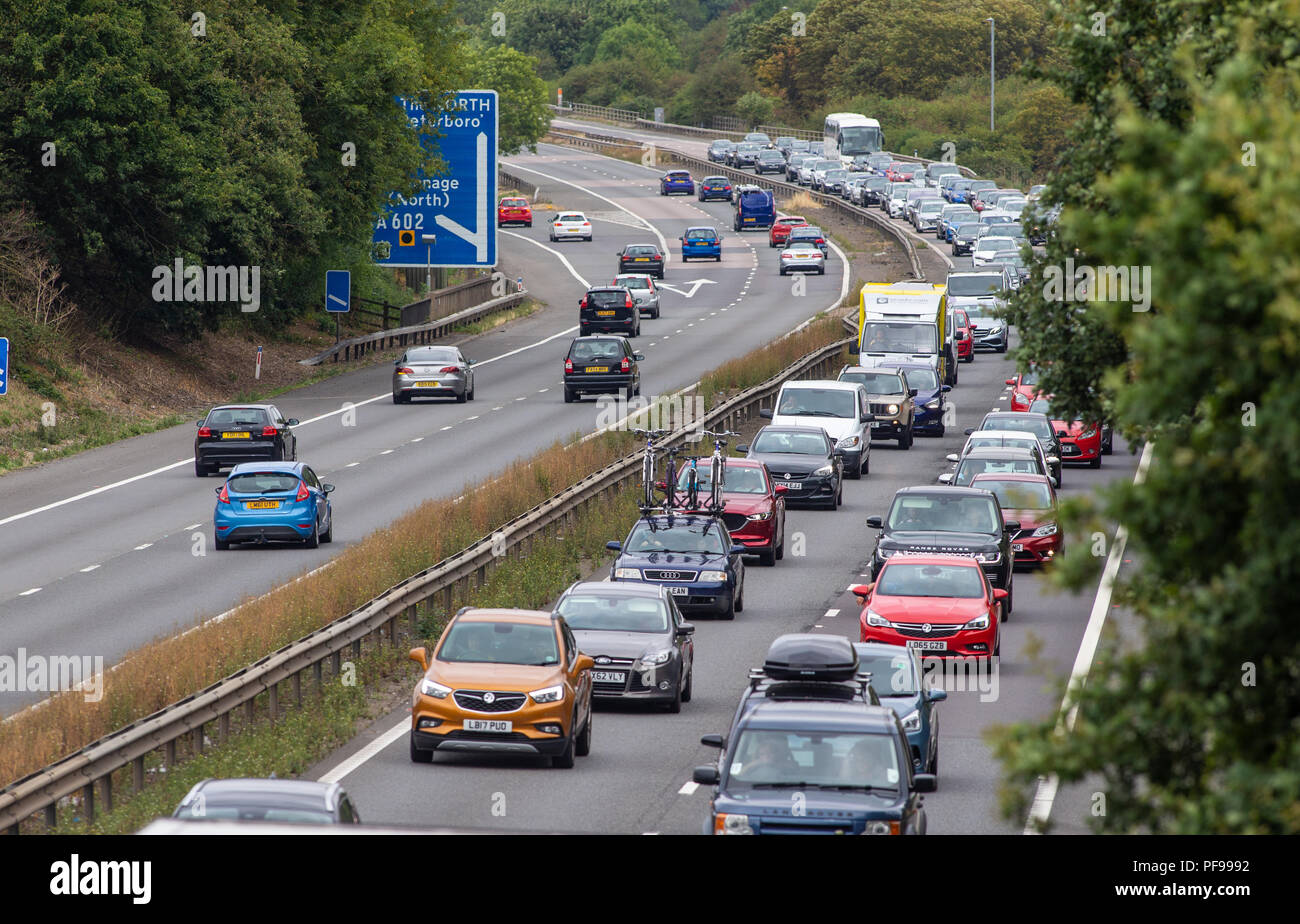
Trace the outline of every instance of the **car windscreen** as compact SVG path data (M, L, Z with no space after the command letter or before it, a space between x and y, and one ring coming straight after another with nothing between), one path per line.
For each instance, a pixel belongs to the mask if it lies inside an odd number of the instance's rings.
M848 174L846 170L840 169L831 169L826 172L825 178L828 180L842 180L846 178Z
M637 553L649 553L654 552L724 554L727 550L717 529L708 523L700 525L678 525L668 526L639 523L633 530L624 547L625 551Z
M825 437L817 433L813 433L775 429L765 429L758 434L751 446L752 451L756 453L784 453L810 455L822 457L829 456L830 451Z
M864 655L859 653L859 671L872 674L872 685L880 696L891 696L910 695L918 692L916 674L911 657L906 654L874 655Z
M901 375L896 373L878 372L847 372L840 375L840 380L863 384L869 394L890 395L902 394L906 390Z
M874 789L897 790L900 783L897 745L889 732L875 734L827 731L792 731L750 728L741 732L731 756L728 774L728 788L775 788Z
M965 486L970 484L975 475L988 473L993 474L1036 474L1041 472L1035 459L975 459L967 458L960 464L955 481L958 485Z
M939 388L937 374L933 369L925 368L911 368L903 370L903 374L909 388L916 388L919 394L931 392Z
M265 473L241 473L230 478L227 483L227 490L232 493L245 494L266 494L297 491L300 479L295 474L267 472Z
M926 199L917 203L917 210L922 214L929 215L933 214L936 215L942 210L943 204L942 200L934 200Z
M1041 440L1050 438L1054 435L1049 421L1035 416L1031 417L1026 414L1010 414L987 418L981 429L1015 430L1033 433Z
M999 292L1003 289L1003 278L1001 273L950 276L947 280L947 292L949 296L982 296Z
M620 289L591 290L586 295L588 307L599 308L606 308L625 307L627 300L627 294Z
M891 561L885 564L874 593L889 596L960 598L968 599L984 597L984 588L978 566L921 564L902 561Z
M891 509L888 522L891 530L912 531L949 531L1000 534L1002 530L1002 521L991 498L976 496L954 496L916 493L897 496Z
M787 387L782 390L776 413L785 416L807 416L841 418L854 418L858 416L857 400L854 392L842 389L833 389L809 387Z
M458 621L449 629L437 655L438 660L448 662L467 662L542 666L559 664L559 653L555 631L552 626L507 622Z
M556 611L564 617L571 630L591 630L660 633L667 631L669 618L666 605L659 599L575 593L565 596Z
M995 252L1005 250L1014 250L1016 246L1014 239L1000 235L996 236L989 235L979 240L978 246L978 250Z
M937 325L921 323L866 321L863 328L862 349L867 351L903 353L937 353Z
M956 236L965 239L977 236L980 226L978 223L966 222L961 224L957 225Z
M206 426L213 429L235 429L245 427L263 428L269 422L265 411L259 408L221 408L212 410L205 421Z
M762 469L750 466L738 467L728 465L724 473L724 492L729 493L757 494L761 495L767 493L767 483ZM706 460L701 460L696 471L696 483L701 491L710 491L712 486L709 467ZM684 468L680 473L678 480L678 489L685 490L690 482L690 468Z
M624 356L622 345L616 340L600 340L594 341L585 340L574 343L568 357L575 363L609 362L618 363Z
M1041 482L1009 481L999 481L982 478L974 482L972 486L993 492L998 498L1000 504L1004 510L1012 509L1021 510L1046 510L1052 507L1050 486Z

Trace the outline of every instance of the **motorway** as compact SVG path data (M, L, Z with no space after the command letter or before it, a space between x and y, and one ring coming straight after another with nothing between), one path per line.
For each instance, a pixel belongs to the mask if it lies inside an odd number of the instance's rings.
M588 284L607 284L616 272L616 252L624 243L666 241L671 251L665 288L661 320L643 320L643 395L668 394L698 380L701 374L778 337L837 301L848 280L842 260L833 254L825 276L808 278L804 296L792 296L790 280L776 285L775 258L763 234L733 234L728 204L658 196L656 170L543 144L538 154L507 159L541 184L557 207L583 209L594 219L596 241L549 244L546 224L502 231L504 261L549 308L468 342L463 351L477 361L475 402L392 405L388 365L360 369L276 398L285 416L300 418L298 456L335 486L336 542L318 549L246 547L218 553L211 547L213 493L220 479L196 479L192 465L193 424L173 428L0 477L0 652L100 656L110 665L141 644L203 621L327 562L350 543L389 523L427 498L457 495L468 484L556 442L596 427L597 403L563 404L561 388L562 359L577 328L577 302ZM678 237L688 225L707 222L723 231L724 260L681 264ZM39 698L40 694L0 692L0 714L9 714Z

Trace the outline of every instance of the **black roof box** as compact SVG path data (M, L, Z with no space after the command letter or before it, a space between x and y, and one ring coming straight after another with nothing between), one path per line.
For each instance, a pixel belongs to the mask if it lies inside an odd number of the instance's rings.
M835 682L851 681L859 670L858 654L848 639L843 637L812 634L787 634L779 637L771 644L764 665L764 673L772 679Z

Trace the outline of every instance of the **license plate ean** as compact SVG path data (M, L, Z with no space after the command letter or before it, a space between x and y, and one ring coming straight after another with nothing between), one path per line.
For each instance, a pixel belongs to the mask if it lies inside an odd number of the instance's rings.
M467 731L502 733L508 733L512 731L512 722L503 720L490 720L466 718L463 722L463 728Z
M689 595L689 588L678 586L668 586L668 591L671 595L684 596Z

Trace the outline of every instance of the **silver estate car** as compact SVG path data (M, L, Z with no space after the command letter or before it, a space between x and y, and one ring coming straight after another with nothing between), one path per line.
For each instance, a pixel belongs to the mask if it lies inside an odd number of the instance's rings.
M466 359L456 346L423 346L408 349L400 359L395 360L392 381L392 398L394 404L408 403L415 397L455 397L457 402L463 403L474 398L474 374L471 367L475 361Z

